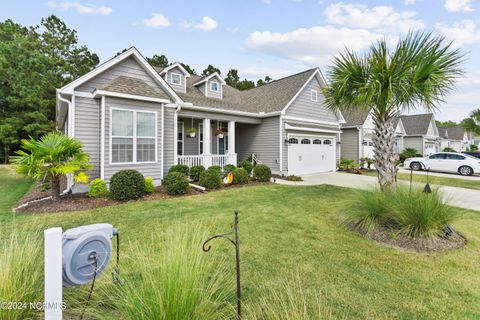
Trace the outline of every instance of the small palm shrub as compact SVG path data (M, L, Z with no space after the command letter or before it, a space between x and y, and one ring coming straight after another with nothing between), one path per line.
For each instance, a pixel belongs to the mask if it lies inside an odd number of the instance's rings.
M145 181L143 176L139 171L128 169L130 170L125 170L119 171L113 175L110 181L110 197L116 200L126 201L128 200L137 199L141 197L145 194Z
M88 197L93 198L100 197L108 195L108 190L105 181L99 178L98 178L91 181L88 193Z
M253 169L253 165L251 161L246 160L246 161L241 162L238 167L244 168L250 176L250 173L251 175Z
M223 171L223 175L225 176L229 175L227 174L233 172L236 168L236 166L232 164L228 164L224 166Z
M153 193L155 191L155 187L153 182L153 178L151 177L147 177L144 179L145 185L145 193L150 194L148 193Z
M341 159L339 164L339 168L342 170L347 171L351 171L357 168L357 163L352 159Z
M221 187L222 182L222 178L220 173L215 169L211 170L210 168L206 170L200 174L199 184L204 187L208 189L217 189Z
M205 167L200 165L201 166L194 166L190 168L190 178L194 181L199 181L200 177L200 175L204 170L205 172Z
M254 171L254 178L259 181L262 182L269 182L272 176L272 174L271 170L267 165L263 164L259 164L255 166Z
M232 172L233 176L233 184L244 184L248 182L248 175L247 171L243 168L237 168Z
M185 174L178 172L173 172L166 174L168 175L164 177L163 184L166 191L169 195L179 195L187 193L190 188L188 178Z
M119 286L107 281L101 283L97 293L101 298L102 303L110 305L114 310L115 318L120 319L222 319L230 318L232 311L229 307L229 302L234 299L234 289L227 261L220 255L213 257L214 253L205 254L198 246L210 235L197 227L176 225L161 232L153 232L147 243L133 244L132 254L128 255L122 262L123 285Z
M188 166L187 165L179 164L178 164L171 167L170 168L168 172L169 173L175 172L179 172L182 173L188 177L190 174L190 170Z
M428 237L438 235L445 226L457 218L458 213L451 207L446 204L442 197L442 195L438 190L433 189L431 194L423 192L421 188L416 188L410 193L408 188L400 187L395 193L392 199L391 207L395 223L398 229L403 233L408 235L413 238L422 237Z
M25 230L13 231L9 236L3 235L0 247L0 298L2 302L32 302L43 301L43 253L41 244L44 239L33 235L35 233ZM38 311L32 308L14 309L0 308L0 319L5 320L35 319L39 316Z
M217 172L221 175L219 176L223 176L222 172L222 168L220 166L214 165L215 166L211 166L207 169L210 170L212 170Z

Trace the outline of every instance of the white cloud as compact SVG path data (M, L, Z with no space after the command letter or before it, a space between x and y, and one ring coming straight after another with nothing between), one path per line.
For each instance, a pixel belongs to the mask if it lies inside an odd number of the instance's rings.
M463 13L475 11L474 10L471 6L471 0L445 0L444 6L447 11L452 12L465 12Z
M262 2L264 2L266 4L271 4L272 2L272 0L262 0Z
M210 31L215 29L218 25L217 21L216 21L210 17L206 16L204 16L201 23L193 25L194 28L199 29L205 31Z
M443 24L436 24L435 29L441 34L445 36L448 41L453 41L453 45L456 47L460 47L465 45L469 45L476 44L480 43L480 31L477 27L474 21L470 20L462 20L462 21L455 23L451 26Z
M410 11L403 11L399 12L390 6L377 6L370 8L364 5L351 4L340 2L328 6L325 11L325 15L328 22L338 25L356 28L373 29L384 32L392 32L396 31L403 32L407 32L411 30L420 29L425 27L424 23L420 20L416 19L416 12Z
M78 2L60 2L58 3L53 1L49 1L47 5L51 8L56 8L61 9L65 11L71 9L75 10L78 14L93 14L108 15L112 12L112 8L103 5L99 6L88 5L84 5Z
M150 27L154 28L167 27L171 25L170 21L167 17L160 13L152 13L152 15L150 18L146 18L142 21L144 25Z
M247 48L251 50L283 58L292 59L300 61L309 66L315 66L327 63L336 54L346 48L356 51L366 48L371 42L383 37L382 35L362 29L336 28L332 26L317 26L309 28L302 28L284 33L266 31L262 32L257 31L250 34L246 41Z
M415 4L417 0L404 0L404 3L407 5L411 5Z

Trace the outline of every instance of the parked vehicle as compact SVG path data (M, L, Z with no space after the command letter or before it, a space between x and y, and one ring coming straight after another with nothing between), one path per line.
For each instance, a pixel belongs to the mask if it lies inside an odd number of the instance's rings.
M472 156L476 158L479 158L480 160L480 151L477 151L473 152L461 152L464 154Z
M417 171L420 170L426 170L457 173L466 176L476 173L480 173L480 159L474 157L470 155L466 154L450 152L439 152L426 157L407 158L404 163L404 167Z

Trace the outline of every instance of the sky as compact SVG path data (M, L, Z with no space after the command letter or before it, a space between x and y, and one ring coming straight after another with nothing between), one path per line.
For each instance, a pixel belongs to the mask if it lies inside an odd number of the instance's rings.
M411 30L428 30L443 36L465 55L464 69L466 75L458 81L455 89L440 106L434 117L438 120L463 120L474 108L480 108L480 0L400 0L396 1L258 0L229 1L221 0L177 0L123 1L101 0L53 1L16 0L0 2L0 20L10 19L23 25L38 25L42 17L55 14L78 32L79 43L86 46L99 55L101 61L107 60L123 49L135 46L145 56L164 53L171 62L180 61L189 64L199 73L209 64L216 66L225 74L231 68L238 69L241 77L256 79L269 76L275 79L317 66L326 74L334 56L346 48L358 51L365 50L375 40L386 37L392 44L403 34Z

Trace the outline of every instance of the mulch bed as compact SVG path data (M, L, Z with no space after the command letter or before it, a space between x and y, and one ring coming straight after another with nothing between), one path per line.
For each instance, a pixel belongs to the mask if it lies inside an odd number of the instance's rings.
M450 236L436 236L428 238L419 238L415 239L407 235L399 233L395 230L384 227L379 227L375 228L368 233L364 230L352 224L347 224L347 228L359 234L368 239L395 247L421 252L426 252L441 251L461 248L465 246L467 242L467 240L460 232L456 231Z
M126 203L105 197L95 198L90 198L84 193L80 194L70 194L64 195L57 201L49 199L31 203L28 206L17 209L16 212L40 213L51 212L49 213L60 212L79 211L115 205ZM172 196L167 194L162 186L157 187L154 193L148 194L139 199L128 201L144 201L174 198L197 195L203 193L221 190L228 189L270 184L251 180L248 184L224 186L217 190L211 190L201 191L192 187L185 195L177 196ZM30 201L44 198L50 196L49 190L45 191L41 191L42 185L39 183L28 193L23 196L21 200L17 204L17 206L24 204Z

